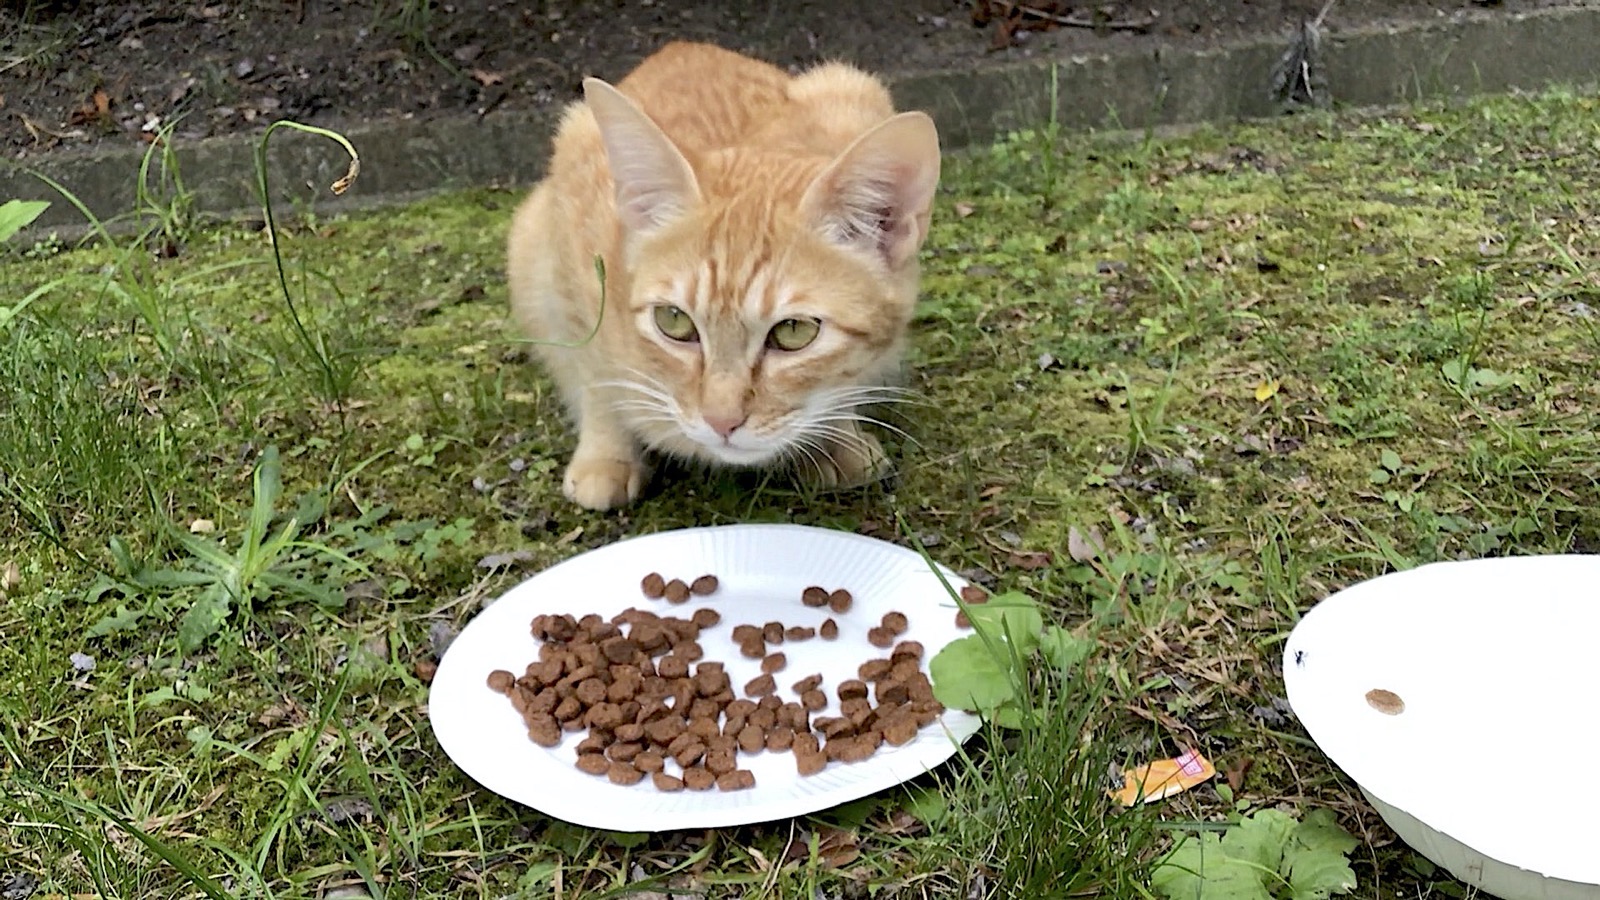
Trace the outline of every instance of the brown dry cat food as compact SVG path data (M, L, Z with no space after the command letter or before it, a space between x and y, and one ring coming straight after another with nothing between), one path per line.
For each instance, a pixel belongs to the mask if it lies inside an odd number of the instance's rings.
M969 584L961 588L959 592L961 599L968 604L976 605L985 603L989 600L989 595L985 590L978 586Z
M905 632L909 625L907 617L902 613L892 611L883 615L881 622L882 627L890 631L897 636Z
M731 638L734 643L741 644L762 637L761 630L759 627L749 624L735 625L731 632Z
M813 712L819 711L827 707L828 702L826 696L821 690L813 689L808 691L803 692L801 696L801 704L807 710Z
M958 628L968 629L972 628L970 620L965 611L958 611L955 618L955 623Z
M895 642L895 633L883 626L876 626L868 630L868 641L874 646L880 648L890 648Z
M657 664L657 673L659 677L671 680L681 679L687 677L689 671L690 661L674 653L661 658Z
M682 791L686 783L681 779L661 771L657 771L652 774L652 784L657 790L668 793Z
M771 694L776 691L776 685L774 677L770 674L763 674L746 683L744 690L745 696L759 697Z
M665 592L666 582L661 574L653 572L644 577L641 583L641 589L645 597L652 599L661 599Z
M761 630L762 639L767 643L772 644L782 644L785 639L785 628L781 622L772 621L765 624Z
M819 673L808 676L793 684L792 689L796 695L801 695L820 686L823 680L823 676Z
M824 588L817 586L813 586L803 589L801 600L804 605L810 607L821 607L829 604L829 592Z
M669 603L678 604L685 603L690 597L690 587L680 579L675 578L666 584L664 591L664 596Z
M808 626L791 626L785 630L785 636L788 641L802 641L812 639L816 634L816 629Z
M644 778L644 773L624 762L613 762L609 767L606 773L608 779L611 783L624 786L635 784Z
M691 593L698 596L707 596L713 593L718 589L719 582L715 575L706 574L695 579L689 586Z
M837 689L837 695L841 701L866 697L868 693L867 685L861 680L852 679L841 683Z
M779 726L772 729L766 736L766 749L775 752L782 752L791 748L795 735L793 729L787 726Z
M838 626L834 619L828 618L822 624L819 629L819 633L822 638L826 640L833 640L837 638L839 633Z
M858 675L862 681L874 682L888 676L893 664L890 659L872 659L862 664L858 669Z
M785 668L787 664L787 659L786 654L779 652L764 657L761 663L761 672L768 674L775 673Z
M885 742L893 746L901 746L913 740L919 730L919 726L915 716L908 713L897 713L881 726Z
M819 750L803 750L796 748L793 752L795 757L797 771L802 777L806 777L817 774L824 770L828 761L827 756Z
M598 753L584 753L577 756L576 767L580 770L591 775L602 775L607 774L611 764L604 756Z
M488 675L487 684L490 689L500 694L510 694L516 683L516 678L511 672L504 670L495 670Z
M740 750L750 755L764 749L766 742L766 734L761 727L755 724L748 724L738 732L737 739Z
M766 655L766 643L759 637L744 642L739 645L741 655L747 658L754 659L760 659Z
M910 659L918 662L924 654L924 646L918 641L902 641L895 646L890 656L891 661L897 663L903 659Z
M715 785L716 776L703 766L697 765L684 769L682 779L686 788L692 791L703 791L711 789Z
M719 776L716 781L717 788L721 791L733 791L749 789L755 787L756 781L753 773L748 770L737 769Z
M562 730L553 717L544 713L529 714L526 721L529 738L541 746L548 747L556 746L561 742Z
M829 607L834 613L839 614L846 612L851 608L853 601L853 597L849 591L843 588L834 591L830 594L828 603Z
M698 626L703 629L712 627L720 623L721 619L720 613L715 610L708 607L703 607L696 610L692 617L692 621Z

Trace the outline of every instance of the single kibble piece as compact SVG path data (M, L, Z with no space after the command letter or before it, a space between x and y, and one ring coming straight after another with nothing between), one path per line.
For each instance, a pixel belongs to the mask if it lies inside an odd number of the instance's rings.
M500 694L510 694L516 684L516 678L511 672L504 670L495 670L488 675L487 684L490 689Z
M603 753L614 740L611 734L601 730L591 729L590 735L578 744L576 751L580 756L586 753Z
M751 697L759 697L774 693L776 689L775 678L770 674L764 674L748 682L744 687L745 695Z
M633 766L641 772L650 773L662 772L664 765L664 759L660 754L650 750L645 750L638 754L632 761Z
M644 725L636 723L630 723L619 726L614 732L615 736L618 740L626 742L638 742L642 741L644 734Z
M809 711L814 712L824 709L828 704L826 695L820 690L816 689L812 689L802 693L801 698L801 703L804 708Z
M541 746L552 747L560 743L562 729L554 717L544 713L529 714L527 721L529 738Z
M839 710L841 715L849 718L858 726L864 723L872 711L871 703L865 695L841 700Z
M893 663L887 659L873 659L863 663L858 669L858 675L862 681L873 682L880 680L888 676L892 668Z
M721 622L721 615L714 609L707 607L696 609L692 617L692 621L698 626L703 629L712 627Z
M611 764L603 755L596 753L584 753L577 756L576 766L579 770L591 775L602 775L607 774Z
M829 591L819 586L811 586L804 589L801 599L804 605L810 607L821 607L829 604Z
M909 701L909 691L905 684L898 681L887 680L878 682L875 688L876 701L880 704L901 704Z
M720 776L732 771L736 768L736 746L732 749L709 749L704 759L704 767L714 775Z
M897 612L889 612L884 615L881 621L882 626L897 635L904 633L908 627L908 619L903 613Z
M959 593L962 600L968 604L976 605L986 603L990 597L985 590L978 586L969 584L961 588Z
M834 619L829 618L822 623L819 629L820 636L825 640L833 640L837 638L839 633L838 625Z
M760 628L751 624L735 625L731 632L731 637L734 642L741 644L762 637L762 633Z
M970 620L965 611L958 611L955 618L955 623L958 628L969 629L972 627Z
M797 696L816 688L822 683L823 677L820 673L808 676L793 684L792 689Z
M782 623L774 621L765 624L762 629L762 637L765 642L771 644L780 644L784 642L785 638L785 629Z
M658 573L652 572L644 577L641 583L642 592L648 599L661 599L665 594L666 580Z
M754 724L749 724L739 731L737 738L740 750L748 754L752 754L758 752L764 748L766 741L766 734L760 727Z
M622 762L630 762L642 752L644 748L641 743L617 743L610 746L606 752L606 756L613 761Z
M886 649L892 646L895 641L895 633L883 626L876 626L868 630L868 640L873 646Z
M781 752L789 750L793 744L795 734L792 728L785 726L778 726L768 733L766 737L766 749L775 752Z
M785 636L788 641L802 641L812 639L816 634L816 629L808 626L791 626L785 630Z
M619 785L630 785L638 783L644 777L644 773L625 762L613 762L609 767L606 773L608 779L611 783Z
M905 714L896 714L883 727L884 741L893 746L901 746L913 740L919 730L917 720L913 715Z
M764 657L761 663L761 672L769 674L783 670L787 664L787 659L785 653L777 652Z
M852 679L841 683L837 690L837 695L841 701L863 698L867 696L868 692L867 684L860 680Z
M920 660L924 653L924 646L918 641L902 641L896 645L890 655L891 661L898 662L903 659Z
M828 602L829 607L834 613L839 614L845 613L851 608L853 601L853 597L849 591L841 588L831 593Z
M825 769L828 761L828 757L819 750L802 751L797 748L794 753L797 771L800 776L809 776L818 774Z
M716 576L707 574L695 579L690 586L691 593L698 596L706 596L715 592L718 588L719 582Z
M733 791L749 789L754 787L756 783L754 775L750 770L734 770L718 777L716 783L719 791Z
M756 638L740 643L740 651L742 656L752 659L760 659L766 655L766 644L759 635Z
M688 789L694 791L703 791L711 789L716 784L716 775L711 772L703 766L693 766L684 770L683 781Z
M690 661L675 654L660 658L657 664L657 672L660 677L672 680L681 679L687 677L689 671Z
M664 591L664 596L670 603L679 604L686 602L690 596L690 587L680 579L676 578L666 584Z
M677 792L684 789L686 783L681 779L661 771L655 771L651 776L654 787L661 792Z

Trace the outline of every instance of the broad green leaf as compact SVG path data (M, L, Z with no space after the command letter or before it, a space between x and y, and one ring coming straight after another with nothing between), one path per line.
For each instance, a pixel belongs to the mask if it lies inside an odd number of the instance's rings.
M0 242L7 240L37 219L51 204L47 201L28 201L13 199L0 205Z
M967 613L973 627L996 641L1006 636L1015 643L1017 655L1025 659L1035 650L1044 624L1035 602L1025 594L1010 592L993 596L987 603L968 607Z
M940 792L932 788L923 787L910 790L906 803L906 811L919 821L931 825L941 822L948 813L948 803Z
M249 527L248 548L255 548L264 539L282 488L279 455L276 445L265 448L254 472L254 500Z
M1222 846L1229 856L1251 863L1267 871L1262 874L1279 872L1290 836L1299 825L1294 818L1276 809L1263 809L1231 827L1222 839Z
M1152 887L1170 900L1274 900L1263 884L1262 873L1248 863L1229 857L1216 833L1207 832L1195 837L1184 837L1152 871Z
M1359 846L1359 840L1337 824L1336 816L1331 809L1319 808L1306 813L1293 836L1293 844L1311 850L1325 850L1345 856Z
M981 637L973 635L949 643L928 663L935 697L948 708L987 712L994 710L1014 695L1015 687L1009 668L1004 668L984 644Z
M1088 657L1095 647L1095 641L1079 637L1058 626L1049 626L1042 635L1040 641L1040 649L1046 659L1061 672L1068 672Z
M199 648L214 634L218 631L231 610L231 602L227 591L219 583L201 594L180 620L178 635L180 647L186 652L191 652Z
M115 612L102 618L89 627L87 631L87 636L93 638L101 637L107 635L135 630L140 619L145 615L145 611L137 609L131 610L124 605L119 604Z
M1319 808L1306 814L1292 836L1286 849L1282 867L1290 886L1292 900L1323 900L1336 894L1347 893L1357 885L1355 875L1347 860L1347 855L1359 845L1359 841L1338 825L1334 813L1327 808Z
M1356 886L1356 877L1346 858L1340 854L1329 851L1314 851L1294 848L1286 857L1291 900L1325 900L1337 894L1346 894Z
M1402 465L1401 457L1393 450L1388 448L1381 450L1380 459L1382 466L1392 472L1398 471Z

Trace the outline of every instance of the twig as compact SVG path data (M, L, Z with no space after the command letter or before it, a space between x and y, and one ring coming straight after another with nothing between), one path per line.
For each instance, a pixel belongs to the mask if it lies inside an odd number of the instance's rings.
M1137 20L1106 20L1065 16L1033 7L1001 0L1002 4L1010 10L1067 27L1114 30L1144 31L1156 23L1156 16L1151 16ZM1330 7L1334 0L1329 0Z

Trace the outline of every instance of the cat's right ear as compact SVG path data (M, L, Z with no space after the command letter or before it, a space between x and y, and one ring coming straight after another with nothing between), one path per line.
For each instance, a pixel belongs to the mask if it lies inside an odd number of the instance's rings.
M699 201L699 189L693 170L683 155L661 129L634 102L612 86L595 77L583 81L586 102L598 124L616 190L616 199L619 215L625 227L631 231L644 232L660 227L686 212Z

